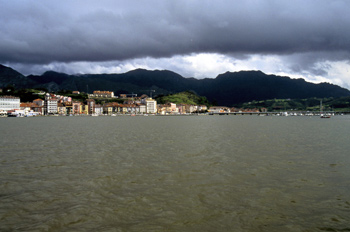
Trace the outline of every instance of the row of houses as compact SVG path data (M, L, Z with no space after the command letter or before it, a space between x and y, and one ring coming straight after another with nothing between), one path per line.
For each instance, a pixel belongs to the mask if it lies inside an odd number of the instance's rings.
M124 114L128 113L133 114L153 114L157 113L156 108L156 101L150 98L146 98L139 102L130 102L126 101L123 105L115 102L107 103L102 105L96 103L94 99L86 99L85 102L75 101L68 100L68 101L63 100L52 94L46 95L45 100L37 99L32 102L34 103L22 103L21 108L28 106L27 110L36 109L36 106L42 106L41 114L46 115L56 114L63 115L78 115L82 114L89 115L101 115L105 114L109 115L118 113L119 114Z
M101 105L96 103L94 99L88 99L84 102L74 101L69 97L46 93L44 101L43 99L35 99L33 102L21 103L20 98L11 96L0 96L0 115L3 116L7 115L14 116L54 115L79 115L83 114L88 115L117 114L124 114L128 113L135 114L157 114L157 102L153 99L147 97L141 98L138 102L132 101L134 102L127 101L123 104L121 104L114 102Z
M33 102L21 103L19 97L5 96L0 96L0 111L2 115L24 116L47 115L79 115L83 114L88 115L102 115L125 114L159 114L163 115L174 114L181 114L192 113L196 111L206 111L207 107L204 105L200 106L181 104L170 103L166 104L157 104L156 100L152 99L145 95L135 99L126 99L123 104L115 102L111 102L103 104L96 104L95 99L88 99L84 102L76 101L72 101L72 99L67 97L53 94L46 94L44 99L35 99Z
M223 113L221 114L230 113L256 113L267 112L267 108L261 108L245 109L232 107L232 108L224 106L212 106L214 107L210 107L208 110L209 113Z
M147 95L143 95L142 97L126 99L123 104L115 102L111 102L103 104L96 104L95 99L88 99L84 102L74 101L69 97L52 94L46 94L44 99L37 99L32 102L21 103L19 97L7 96L0 96L0 116L5 116L9 115L16 116L54 115L104 115L127 114L156 114L163 115L186 114L197 112L222 113L243 112L263 112L268 110L266 109L245 109L231 108L223 106L215 106L208 108L204 105L174 104L176 103L159 104L153 99L148 97Z

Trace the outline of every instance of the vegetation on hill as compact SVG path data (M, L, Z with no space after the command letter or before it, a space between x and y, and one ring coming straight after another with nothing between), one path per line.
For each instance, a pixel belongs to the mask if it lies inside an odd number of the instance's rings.
M259 109L266 108L269 112L278 111L320 111L320 102L322 101L323 111L350 112L350 97L337 97L339 98L330 97L328 98L316 98L294 99L274 99L248 102L234 105L236 108L251 109ZM198 95L192 91L185 91L180 93L157 96L156 99L158 104L174 103L176 104L205 105L208 107L213 106L206 97ZM42 88L28 89L17 89L11 85L6 86L8 87L1 89L3 90L0 95L9 95L19 97L22 102L31 102L37 98L44 99L44 95L41 95L42 91L46 92L47 90ZM65 90L63 91L54 92L57 94L70 97L75 101L79 101L84 102L87 98L87 93L74 94L70 91ZM115 99L95 99L97 104L102 104L115 101L121 103L125 100L116 98Z
M27 88L34 85L36 83L25 76L9 67L4 66L0 64L0 88L5 88L8 86L13 86L17 88Z
M21 102L31 102L36 99L43 99L46 97L41 93L47 92L47 90L42 88L28 89L20 88L22 89L16 89L12 86L10 85L5 88L4 88L2 93L0 93L0 95L8 95L18 97L20 98ZM72 94L72 91L59 91L54 93L65 96L70 97L75 101L79 101L84 102L87 98L87 94L83 93L79 94Z
M262 101L268 99L289 99L328 98L332 97L336 98L350 96L350 91L341 87L327 83L313 84L301 79L292 79L288 77L284 77L272 75L268 75L260 71L227 72L219 75L214 79L203 79L185 78L180 75L170 71L164 70L158 70L152 71L139 69L120 74L98 74L70 75L51 71L46 72L42 75L35 75L25 76L8 67L0 65L0 88L4 88L8 85L12 85L18 88L46 88L51 92L55 92L63 90L76 90L82 92L90 93L94 90L112 91L117 95L124 93L132 93L140 95L155 89L154 95L168 95L190 90L201 96L205 96L210 101L217 105L232 106L246 102L257 101Z
M16 89L11 85L10 85L3 89L2 93L0 93L0 95L8 95L18 97L20 98L21 102L31 102L34 100L39 98L44 99L44 96L38 94L42 91L41 90L35 89Z
M164 96L160 96L156 97L157 103L160 104L172 103L179 104L198 105L204 105L209 106L211 105L207 99L206 97L200 96L191 91L185 91L183 92L177 93Z
M324 111L350 112L350 97L345 97L335 98L331 97L329 98L318 98L296 99L276 99L257 101L253 101L237 105L235 107L250 109L257 108L262 109L260 108L265 108L269 111L320 111L321 102L322 100L322 107Z
M221 105L226 105L228 106L246 102L266 100L267 99L292 99L321 98L337 97L350 96L350 91L348 90L332 84L326 83L315 84L307 82L303 79L292 79L288 77L284 77L272 75L267 75L260 71L243 71L239 72L229 72L219 75L211 85L209 90L205 93L197 91L199 94L205 96L210 100L214 99Z

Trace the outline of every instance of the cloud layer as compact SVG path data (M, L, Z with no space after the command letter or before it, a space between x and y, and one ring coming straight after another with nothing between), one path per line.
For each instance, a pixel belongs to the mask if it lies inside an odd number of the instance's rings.
M115 66L122 67L140 65L144 62L146 67L151 67L148 63L154 63L152 67L161 68L164 61L173 62L173 66L184 65L183 73L191 73L190 69L186 70L186 63L190 63L191 70L200 60L207 59L208 65L223 60L222 66L230 66L230 62L245 65L257 58L262 62L265 57L267 66L271 65L271 59L281 63L285 72L297 74L307 73L313 76L332 77L329 73L336 65L338 70L340 62L344 67L349 67L350 35L350 0L310 0L306 1L266 0L228 1L222 0L214 1L186 0L168 1L156 0L122 1L102 0L68 1L24 0L12 1L0 0L0 63L17 65L19 67L46 67L40 65L63 67L70 64L76 67L80 65L83 72L90 66ZM212 54L211 58L205 58L206 54ZM220 57L217 61L209 60Z

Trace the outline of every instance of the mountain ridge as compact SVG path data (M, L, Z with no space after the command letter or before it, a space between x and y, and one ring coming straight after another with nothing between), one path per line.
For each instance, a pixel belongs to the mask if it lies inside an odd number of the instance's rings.
M201 96L205 96L210 101L220 105L233 106L233 105L254 100L279 99L295 99L315 97L337 97L350 96L350 90L341 87L330 83L322 83L316 84L308 82L303 78L293 79L289 77L266 74L259 70L255 71L251 71L227 72L220 74L214 79L207 78L203 79L186 78L170 70L155 70L137 69L118 74L87 74L71 75L52 71L48 71L40 75L31 75L25 76L9 67L0 65L0 88L4 88L8 85L14 85L18 88L46 88L50 91L67 90L77 90L83 92L91 92L94 90L100 90L113 91L117 95L124 93L133 93L138 94L149 93L150 90L155 90L155 95L164 95L186 91L192 91Z

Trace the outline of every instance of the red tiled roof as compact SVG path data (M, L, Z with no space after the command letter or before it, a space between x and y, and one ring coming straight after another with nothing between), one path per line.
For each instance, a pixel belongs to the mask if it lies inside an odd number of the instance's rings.
M37 104L33 103L20 103L20 107L28 107L32 108L35 107L39 107Z

